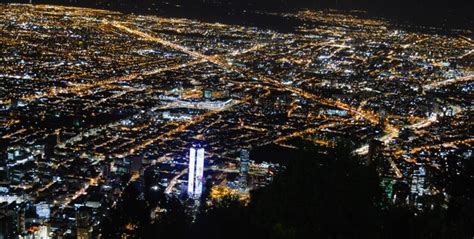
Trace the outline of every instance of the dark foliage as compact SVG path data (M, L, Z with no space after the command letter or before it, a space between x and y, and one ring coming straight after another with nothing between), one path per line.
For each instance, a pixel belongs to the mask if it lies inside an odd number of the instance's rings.
M309 234L313 238L372 238L380 236L383 222L378 219L382 216L383 193L380 189L377 176L375 171L361 165L358 160L344 154L348 150L336 151L338 153L332 157L319 153L315 150L307 149L299 152L295 157L291 159L286 170L274 180L272 184L265 188L252 192L252 199L248 207L244 207L237 202L230 200L226 200L208 210L205 214L201 216L195 225L200 231L199 235L204 235L214 238L221 238L225 235L231 238L246 238L250 237L265 238L306 238Z
M450 176L442 175L448 178L448 190L451 195L447 209L444 200L434 197L426 199L434 206L421 211L407 205L392 205L386 198L375 169L364 165L361 160L350 155L351 150L344 145L328 153L321 153L321 149L303 143L303 149L294 154L289 161L286 170L277 176L269 186L253 192L250 203L246 206L234 198L228 198L208 207L203 206L193 224L182 203L177 200L167 200L159 203L170 209L157 222L144 225L139 231L137 238L207 238L211 239L256 238L288 239L293 238L326 238L330 239L361 238L448 238L471 239L474 234L473 216L474 212L473 194L474 176L474 160L464 159L455 164L461 172ZM142 209L134 208L126 211L128 220L133 219L133 215ZM114 218L122 218L119 212ZM127 206L134 207L128 201Z
M380 186L380 182L374 168L367 167L359 162L360 160L349 155L347 147L340 147L328 155L319 154L317 149L307 146L289 161L287 170L277 177L271 185L252 193L252 200L247 208L230 198L211 208L201 215L194 227L200 228L197 236L215 238L411 238L472 238L474 225L473 218L474 160L464 159L455 164L460 171L449 179L448 193L451 195L448 208L443 206L445 202L442 198L433 197L427 199L433 207L421 211L409 205L393 205L388 202Z

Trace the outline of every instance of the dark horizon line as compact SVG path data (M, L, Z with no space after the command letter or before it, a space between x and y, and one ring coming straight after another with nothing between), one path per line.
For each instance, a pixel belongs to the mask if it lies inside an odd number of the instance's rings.
M446 28L454 28L472 30L474 22L474 1L458 0L377 0L266 0L142 0L138 1L132 0L30 0L34 4L45 4L64 5L96 8L120 11L126 13L139 13L152 14L159 13L172 14L177 14L184 18L189 15L193 17L204 18L214 18L227 13L232 12L235 18L243 16L235 11L253 10L258 11L291 11L303 9L313 9L317 10L330 9L349 11L360 11L360 14L372 17L380 17L385 18L399 22L411 23L422 26L430 26ZM29 0L0 0L0 3L29 3ZM185 12L190 8L200 12Z

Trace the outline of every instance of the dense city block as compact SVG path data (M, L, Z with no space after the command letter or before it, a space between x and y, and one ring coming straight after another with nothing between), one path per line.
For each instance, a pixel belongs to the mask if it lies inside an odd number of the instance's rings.
M274 152L262 157L262 147L270 151L298 149L300 141L313 142L324 154L346 145L352 155L364 165L375 165L389 203L410 205L419 210L431 207L430 197L448 204L450 196L441 175L460 173L459 161L472 160L473 134L474 41L470 30L453 30L447 34L429 28L426 32L413 31L385 20L357 16L349 12L306 10L285 13L269 12L264 14L302 21L290 33L264 28L147 15L127 14L105 10L44 5L0 4L0 234L7 238L97 238L101 233L101 221L108 218L130 188L134 186L138 197L145 201L154 194L180 202L192 218L196 218L198 209L205 204L211 205L232 194L245 204L249 199L252 191L266 186L286 168L284 160L278 160ZM165 204L158 204L147 217L152 221L168 210ZM131 222L121 229L132 233L138 226Z

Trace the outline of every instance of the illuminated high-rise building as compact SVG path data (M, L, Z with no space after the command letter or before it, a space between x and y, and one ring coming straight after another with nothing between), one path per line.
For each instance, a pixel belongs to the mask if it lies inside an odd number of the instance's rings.
M202 193L203 182L204 160L204 155L205 149L199 144L194 144L191 148L189 158L188 189L188 193L189 197L194 198L199 198Z
M240 178L239 182L241 187L244 188L248 187L247 186L247 180L249 168L250 154L248 149L242 149L240 153Z

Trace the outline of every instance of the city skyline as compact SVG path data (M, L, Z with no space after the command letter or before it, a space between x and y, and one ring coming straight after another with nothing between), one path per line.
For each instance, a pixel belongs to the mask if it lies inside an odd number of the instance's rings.
M330 9L263 10L257 7L244 9L230 5L222 9L217 22L208 12L196 17L189 6L169 6L167 13L151 10L146 14L119 11L115 9L39 4L0 4L0 238L152 238L155 233L167 238L220 238L230 233L229 237L300 238L308 232L322 238L396 238L470 238L474 232L471 226L472 195L473 125L474 44L472 29L437 24L433 26L375 16L365 12ZM198 6L214 11L213 5ZM215 224L223 228L208 227Z

